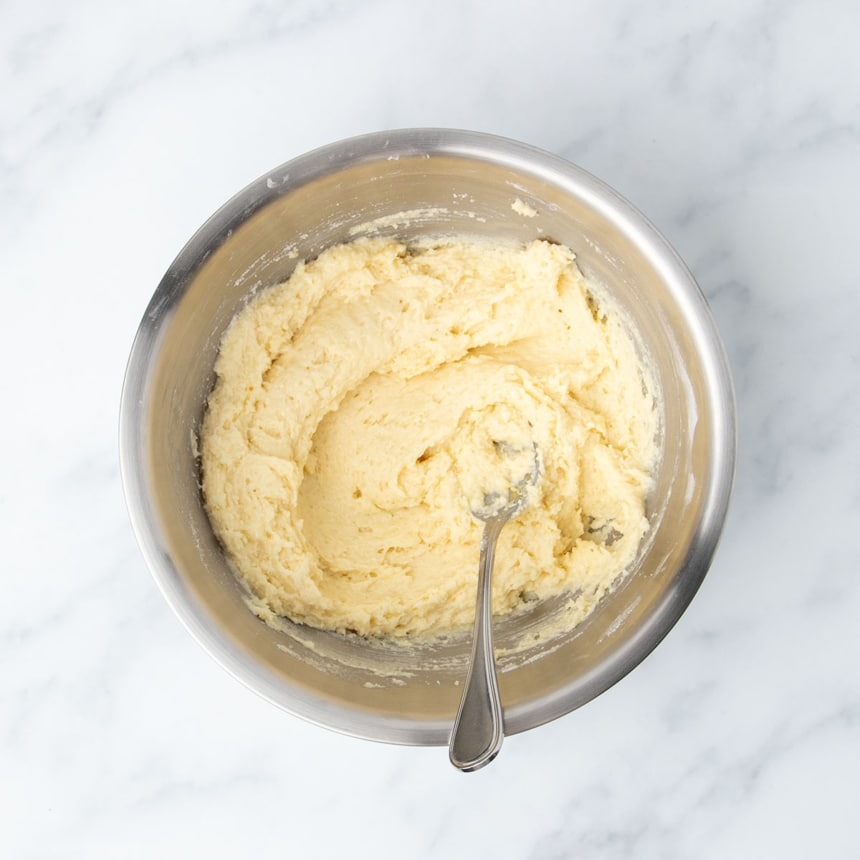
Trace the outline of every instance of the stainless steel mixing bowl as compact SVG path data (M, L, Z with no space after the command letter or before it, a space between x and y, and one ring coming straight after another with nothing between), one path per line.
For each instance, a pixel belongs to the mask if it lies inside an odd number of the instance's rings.
M664 401L662 465L648 511L653 527L632 570L581 626L558 636L541 638L563 602L551 601L497 625L501 688L507 734L528 730L586 703L628 673L660 642L686 608L706 574L724 521L732 482L735 452L734 400L726 359L703 296L678 256L650 223L614 191L580 169L552 155L507 139L462 131L418 129L373 134L336 143L293 160L242 190L202 226L169 268L147 308L131 352L122 399L120 444L123 481L132 523L145 558L167 601L200 644L240 681L285 710L329 728L370 739L411 744L446 744L458 702L469 647L464 639L406 648L284 624L281 631L266 626L247 609L243 592L212 533L201 499L197 441L221 334L252 293L288 278L297 261L369 230L404 237L452 233L522 240L545 237L571 246L584 273L605 285L634 323L655 368ZM517 198L538 213L527 218L511 209ZM535 642L517 650L513 643Z

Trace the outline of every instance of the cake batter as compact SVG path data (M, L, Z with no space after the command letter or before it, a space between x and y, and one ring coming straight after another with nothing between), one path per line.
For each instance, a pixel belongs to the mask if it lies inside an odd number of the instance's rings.
M504 452L539 450L540 476L526 509L504 528L498 546L493 582L494 612L510 613L530 602L563 592L574 593L583 618L633 560L648 525L644 506L657 456L658 410L654 387L622 318L580 273L569 248L539 240L523 246L464 240L426 241L412 246L388 239L361 239L327 250L312 262L300 263L288 281L257 296L237 317L223 337L201 439L204 496L210 519L259 616L269 622L283 616L319 628L377 636L429 636L473 623L481 525L469 513L482 493L504 484Z

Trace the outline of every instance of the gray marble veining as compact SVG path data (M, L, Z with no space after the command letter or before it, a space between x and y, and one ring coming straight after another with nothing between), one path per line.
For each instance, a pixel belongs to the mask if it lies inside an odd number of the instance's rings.
M0 283L3 289L0 514L4 553L0 630L0 856L11 857L279 856L589 858L854 858L860 854L854 807L860 792L860 676L858 672L860 431L860 284L854 259L860 179L860 6L850 2L549 2L347 2L114 4L77 0L0 6ZM259 174L314 146L363 131L410 125L460 126L516 137L566 156L618 188L655 222L684 257L710 300L732 363L739 403L740 447L734 504L712 571L690 609L660 648L628 678L586 707L539 730L511 738L494 766L467 778L449 768L444 751L379 746L333 735L280 713L236 684L201 652L171 615L145 569L126 521L116 462L116 419L123 369L137 323L160 276L187 238L217 206Z

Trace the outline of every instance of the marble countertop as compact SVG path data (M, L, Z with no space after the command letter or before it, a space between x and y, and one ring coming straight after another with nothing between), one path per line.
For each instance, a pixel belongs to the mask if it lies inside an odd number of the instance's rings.
M0 516L4 552L0 614L0 857L227 857L791 858L860 856L856 809L860 793L860 490L859 282L850 252L857 244L860 179L860 5L847 1L722 0L699 3L572 2L331 0L121 3L37 0L0 6L0 283L3 291ZM392 747L341 737L282 713L231 679L191 639L162 600L136 546L124 508L117 462L117 411L125 363L139 319L161 275L196 228L233 193L274 166L318 145L365 131L408 126L457 126L515 137L569 158L617 188L651 218L685 258L710 301L730 357L739 401L740 445L734 504L714 565L691 607L661 646L633 673L591 704L538 730L510 738L493 766L470 776L450 768L445 749Z

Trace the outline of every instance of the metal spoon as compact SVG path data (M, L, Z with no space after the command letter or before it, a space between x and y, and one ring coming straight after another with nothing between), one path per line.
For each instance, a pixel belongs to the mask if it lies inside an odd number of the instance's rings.
M482 507L472 509L472 515L484 523L480 549L476 615L473 631L473 642L469 668L458 711L449 741L449 757L452 764L464 772L471 772L484 766L494 759L501 747L504 735L502 711L495 666L492 635L492 592L491 579L497 541L503 526L524 508L528 500L528 488L536 482L539 473L538 446L534 444L534 462L532 470L508 489L507 494L496 492L485 494ZM501 453L515 451L507 443L496 443Z

